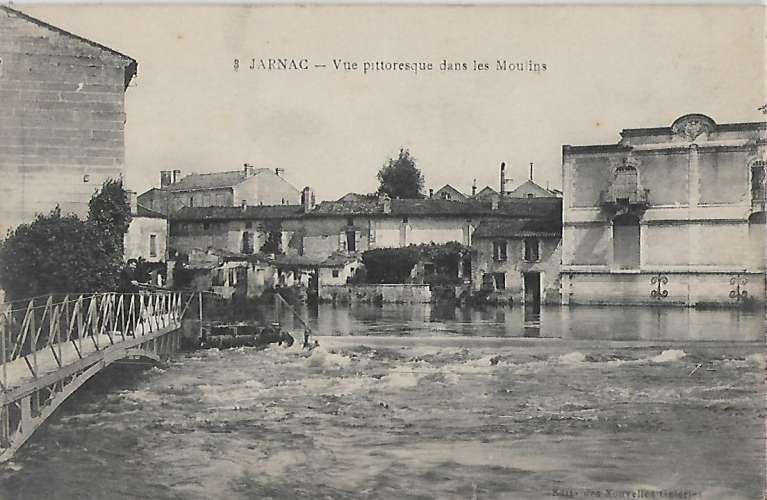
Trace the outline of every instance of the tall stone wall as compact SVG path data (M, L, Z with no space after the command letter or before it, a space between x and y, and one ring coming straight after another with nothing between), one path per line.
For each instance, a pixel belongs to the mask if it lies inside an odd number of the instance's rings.
M6 230L34 218L36 213L47 213L58 204L64 214L72 212L84 217L91 194L108 178L118 178L122 175L124 160L124 93L127 82L135 72L136 62L129 58L3 7L0 11L0 153L0 238L5 236Z

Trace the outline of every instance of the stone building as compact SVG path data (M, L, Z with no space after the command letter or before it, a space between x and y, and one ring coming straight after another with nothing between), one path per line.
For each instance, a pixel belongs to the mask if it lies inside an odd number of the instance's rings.
M622 304L731 305L764 300L765 196L765 122L718 124L705 115L692 114L679 117L670 127L624 129L617 145L563 146L563 182L564 188L562 274L563 303Z
M166 257L167 225L167 219L164 215L137 204L135 193L129 193L131 204L131 211L132 219L127 232L124 237L124 253L125 259L135 258L151 263L157 263L164 262Z
M534 200L537 209L523 217L502 220L482 221L474 231L472 247L472 288L476 291L482 290L493 292L499 301L527 305L556 304L560 302L559 276L561 253L561 199L547 197Z
M301 232L302 226L299 219L303 214L303 207L299 205L279 205L273 206L221 207L186 207L170 215L170 249L172 253L180 253L188 255L193 251L210 249L223 250L233 254L249 255L258 253L270 238L279 250L285 253L296 255L303 255Z
M139 196L139 203L154 210L171 214L183 208L286 205L298 205L300 201L300 192L283 178L284 171L280 169L258 168L245 163L241 170L195 174L190 174L182 178L180 170L161 171L161 185L159 189L153 188Z
M123 173L124 157L124 129L126 118L124 107L124 94L137 70L137 62L124 54L45 23L6 6L0 6L0 147L0 236L4 237L8 229L29 221L38 213L47 213L58 204L63 212L86 216L90 196L109 178L119 179Z

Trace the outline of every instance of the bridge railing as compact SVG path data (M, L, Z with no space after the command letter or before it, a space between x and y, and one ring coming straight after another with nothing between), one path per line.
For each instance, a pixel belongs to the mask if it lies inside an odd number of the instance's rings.
M73 346L78 356L83 357L84 347L89 351L101 349L130 337L142 336L170 326L180 321L185 306L180 292L154 291L135 294L106 293L54 296L32 299L22 307L8 307L0 311L0 388L4 391L8 385L7 366L22 358L34 378L39 376L38 353L49 349L59 367L63 366L63 349L68 343Z

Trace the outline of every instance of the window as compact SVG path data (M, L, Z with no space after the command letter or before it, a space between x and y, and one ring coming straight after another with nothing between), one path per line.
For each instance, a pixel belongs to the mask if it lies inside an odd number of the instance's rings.
M203 225L203 229L205 230L209 230L210 228L210 223L206 222L204 222Z
M403 224L407 224L409 221L408 217L406 216L402 218L402 222Z
M190 196L189 199L189 207L194 207L194 200L193 196Z
M529 198L534 198L534 194L532 193L527 193L526 197Z
M157 236L153 234L150 235L149 244L149 253L150 257L156 257L157 255Z
M767 197L767 185L765 181L766 179L765 162L759 161L753 164L751 168L751 182L752 200L757 201L764 201Z
M252 227L252 222L246 222L245 224L245 228L247 229L251 229Z
M539 240L532 238L528 238L524 240L524 260L528 262L534 262L538 261L540 257L539 252Z
M506 286L505 281L505 273L501 272L497 273L493 273L494 284L497 291L498 290L505 290Z
M346 240L347 244L346 245L347 251L351 252L355 252L356 250L356 232L354 231L347 231L346 234Z
M248 231L244 231L242 234L241 249L241 253L246 254L253 254L253 241L252 234Z
M631 215L623 215L615 218L613 222L613 259L614 267L621 270L634 269L639 269L640 263L640 227L638 218Z
M354 223L353 217L347 217L347 218L346 222L348 226L352 226Z
M619 167L615 170L615 174L613 188L613 194L616 202L628 203L636 200L638 192L638 186L637 171L635 167L629 163Z
M332 277L337 278L339 277L339 270L335 269L333 270L332 271Z
M493 259L496 261L507 261L507 241L493 241Z

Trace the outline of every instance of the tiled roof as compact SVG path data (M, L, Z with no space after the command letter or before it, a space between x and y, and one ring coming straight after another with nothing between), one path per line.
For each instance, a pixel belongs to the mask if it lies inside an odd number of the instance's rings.
M543 236L556 237L561 236L562 231L561 226L561 221L553 219L525 219L523 220L485 221L481 222L474 232L472 238L482 238L512 237Z
M303 213L303 207L300 205L260 205L258 206L249 206L244 210L240 207L185 207L171 215L171 220L196 221L225 220L275 219L292 218L300 217Z
M320 265L323 259L313 258L308 256L290 255L276 255L272 262L275 266L286 267L316 267Z
M450 200L426 199L399 199L391 200L391 214L384 214L383 202L375 201L355 202L323 202L307 215L316 216L349 216L358 215L381 216L463 216L467 217L478 216L535 217L561 218L561 199L555 198L506 198L500 202L499 209L492 209L491 203L473 200L463 202Z
M174 192L180 191L225 188L234 186L242 182L247 178L244 170L236 170L232 171L216 172L200 174L190 174L170 185L167 189ZM271 169L265 168L258 168L254 170L254 176Z

